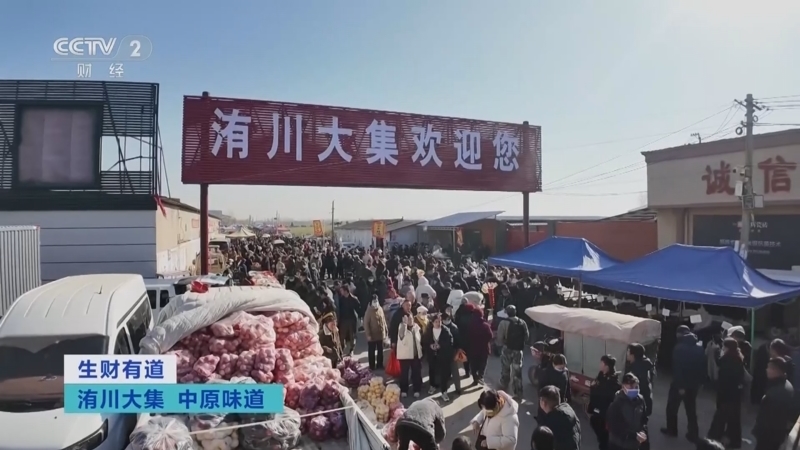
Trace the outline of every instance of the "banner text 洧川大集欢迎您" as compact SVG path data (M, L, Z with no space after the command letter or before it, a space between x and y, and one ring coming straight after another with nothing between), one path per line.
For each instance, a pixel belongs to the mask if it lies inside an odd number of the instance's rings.
M357 187L382 187L530 192L541 191L541 128L530 125L419 115L250 100L226 99L206 97L185 97L184 104L183 182L199 184L288 185Z

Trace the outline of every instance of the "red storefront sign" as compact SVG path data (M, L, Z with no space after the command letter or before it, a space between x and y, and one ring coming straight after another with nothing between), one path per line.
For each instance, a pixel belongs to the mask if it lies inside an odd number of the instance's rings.
M537 126L357 109L251 100L188 96L184 98L182 166L182 182L189 184L219 184L412 188L488 191L541 192L541 129Z
M785 192L791 192L792 188L790 173L797 169L797 163L787 160L778 154L775 158L770 157L758 163L756 167L763 172L763 190L760 194L771 194ZM731 195L735 194L735 182L740 179L740 175L734 174L731 164L724 160L720 160L719 165L714 167L707 165L701 178L706 184L706 195L722 194Z

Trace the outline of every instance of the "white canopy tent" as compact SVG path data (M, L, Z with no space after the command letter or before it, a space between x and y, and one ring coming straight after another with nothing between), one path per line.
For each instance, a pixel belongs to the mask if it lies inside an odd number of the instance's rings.
M227 237L231 239L235 239L255 237L256 235L255 233L244 227L243 227L238 230L238 231L231 233L226 236Z

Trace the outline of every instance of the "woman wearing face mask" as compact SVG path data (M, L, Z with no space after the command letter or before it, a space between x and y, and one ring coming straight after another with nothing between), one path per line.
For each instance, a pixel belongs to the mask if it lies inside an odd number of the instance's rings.
M451 363L454 357L453 337L449 329L443 325L441 316L437 314L431 318L432 326L427 329L423 334L422 339L423 349L427 355L429 367L429 378L430 386L429 395L435 394L437 388L442 392L442 401L449 402L449 397L447 396L451 375Z
M424 306L418 306L416 310L416 315L414 320L419 326L422 333L423 333L429 328L428 309Z
M623 377L622 388L616 395L614 400L608 409L606 420L609 433L609 450L638 450L647 439L645 432L645 416L646 406L643 398L639 393L639 381L637 377L629 373Z
M411 377L411 382L413 386L415 398L419 398L422 385L421 360L423 353L421 338L421 329L410 314L406 314L401 310L396 313L404 313L401 323L398 330L398 338L396 352L397 359L399 360L401 372L399 383L402 397L407 397L409 385L409 374Z
M383 369L383 344L388 336L388 327L384 312L379 303L378 296L374 294L365 314L364 323L365 334L368 342L368 357L370 370Z
M590 400L587 408L587 412L590 417L590 424L596 435L600 450L608 450L608 431L606 427L606 415L608 408L614 400L616 394L621 388L618 377L619 375L615 369L616 359L610 355L606 355L601 358L600 367L600 371L590 388Z
M492 450L514 450L516 447L519 429L518 404L512 397L502 391L486 390L479 397L478 404L481 410L471 421L473 429L477 434L476 443L477 447Z

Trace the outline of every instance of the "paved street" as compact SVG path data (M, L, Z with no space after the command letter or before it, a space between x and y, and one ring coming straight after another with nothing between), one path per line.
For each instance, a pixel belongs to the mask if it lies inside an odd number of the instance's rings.
M686 433L686 419L684 409L679 411L679 438L669 438L662 435L659 430L665 423L665 409L670 377L665 375L657 377L654 389L655 393L654 410L650 422L651 450L691 450L696 448L682 436ZM441 403L446 417L447 436L441 447L442 450L449 450L452 442L459 434L473 437L469 422L478 411L477 400L482 388L468 388L461 397L450 395L451 403ZM526 450L530 448L530 437L536 425L535 417L537 409L537 402L535 393L527 378L527 369L531 363L528 355L523 371L525 382L525 393L523 403L520 407L520 431L517 449ZM701 436L707 432L715 410L714 401L714 393L708 390L703 390L698 399L698 416ZM582 448L590 450L598 448L596 440L585 413L578 412L582 422ZM500 378L500 363L498 357L490 357L486 375L487 384L491 387L496 387ZM743 412L743 436L750 442L751 438L750 431L754 423L756 410L746 405ZM365 365L367 362L366 345L361 333L356 355ZM427 394L427 368L423 367L424 382L423 395ZM753 448L752 444L745 442L742 448ZM462 385L471 383L471 379L464 379ZM410 404L414 399L408 398L405 403Z

